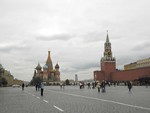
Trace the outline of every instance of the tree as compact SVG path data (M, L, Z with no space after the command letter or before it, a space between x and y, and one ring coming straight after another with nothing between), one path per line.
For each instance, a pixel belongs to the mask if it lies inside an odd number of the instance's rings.
M66 81L66 85L70 85L70 82L67 78Z
M3 86L7 86L8 83L6 79L3 77L2 80L2 84Z

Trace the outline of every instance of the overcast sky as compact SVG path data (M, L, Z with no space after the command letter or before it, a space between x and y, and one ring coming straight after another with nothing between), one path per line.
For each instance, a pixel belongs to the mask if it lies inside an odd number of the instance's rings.
M47 60L48 50L52 51L51 52L51 56L53 63L53 67L57 62L60 66L61 80L70 79L75 79L75 74L77 74L79 80L81 80L93 78L93 70L100 70L100 60L103 55L104 49L104 44L106 40L107 30L109 34L109 38L112 45L113 56L116 57L117 65L117 69L123 69L124 65L141 59L150 57L150 0L0 0L0 62L6 70L9 70L14 77L22 80L29 81L32 79L35 67L37 66L38 62L43 66Z

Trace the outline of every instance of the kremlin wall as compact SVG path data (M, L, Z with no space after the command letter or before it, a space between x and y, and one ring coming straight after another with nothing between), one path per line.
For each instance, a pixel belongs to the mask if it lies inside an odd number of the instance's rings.
M149 57L148 59L139 60L136 62L129 64L128 64L124 66L124 70L117 70L116 67L116 59L113 57L111 49L111 44L109 40L108 33L107 34L106 41L104 45L105 50L104 51L104 55L101 59L100 64L101 68L100 72L99 69L97 72L97 70L93 72L94 74L94 81L104 81L102 80L113 82L123 82L132 81L136 81L143 78L148 78L150 81L150 61Z

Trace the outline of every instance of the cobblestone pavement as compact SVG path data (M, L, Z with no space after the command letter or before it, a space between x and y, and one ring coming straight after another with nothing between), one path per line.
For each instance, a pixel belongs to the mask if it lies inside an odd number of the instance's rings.
M106 87L106 93L98 93L97 89L89 89L86 87L80 90L78 86L67 86L63 89L62 89L58 86L45 86L44 90L44 94L42 98L40 95L40 91L35 91L35 87L28 87L23 91L19 88L10 88L12 87L4 88L0 88L0 113L150 113L150 87L147 88L143 86L134 86L131 93L129 93L127 87L123 86L110 87Z

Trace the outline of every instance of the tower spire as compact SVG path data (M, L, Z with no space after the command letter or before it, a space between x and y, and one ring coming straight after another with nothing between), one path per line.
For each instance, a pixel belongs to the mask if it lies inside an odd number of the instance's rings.
M110 43L109 42L108 30L107 31L106 43Z

